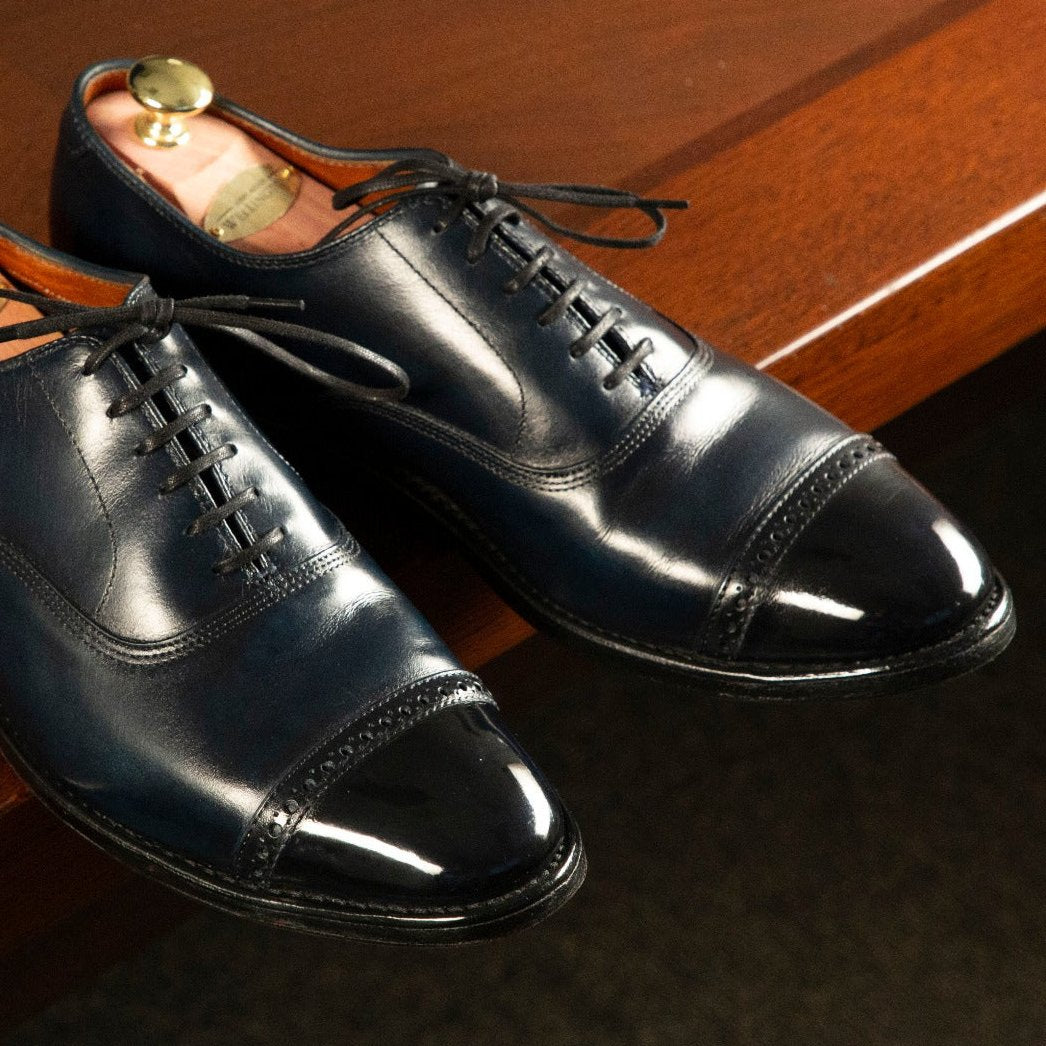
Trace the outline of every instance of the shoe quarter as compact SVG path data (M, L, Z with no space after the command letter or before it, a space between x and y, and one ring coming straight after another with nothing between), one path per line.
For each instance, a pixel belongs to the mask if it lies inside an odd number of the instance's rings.
M110 593L117 567L118 547L115 523L91 462L91 434L71 412L68 397L58 390L66 373L79 374L77 360L90 351L70 339L49 344L0 364L0 538L25 556L85 613L96 614ZM82 389L81 408L104 417L110 398L97 386Z
M610 307L621 309L620 335L630 347L651 336L663 358L661 369L669 378L679 372L696 349L692 341L683 347L650 322L638 323L639 312L651 312L612 288L565 251L558 251L552 266L566 283L578 277L587 283L585 306L592 302L590 316L582 315L577 304L560 319L546 325L538 320L562 291L542 274L512 295L503 288L525 265L507 237L493 236L488 249L470 264L466 253L477 222L468 213L437 236L430 233L441 206L435 201L408 208L382 229L382 237L438 294L437 308L467 316L484 337L482 360L497 359L517 383L516 397L505 395L506 386L486 384L474 373L478 364L454 344L451 328L443 326L442 341L419 349L436 364L431 387L415 386L416 405L494 445L520 463L536 467L568 467L607 451L650 400L660 383L649 369L609 390L602 384L620 360L603 340L582 356L572 354L572 347ZM530 257L548 240L523 225L511 229L511 236L533 240L524 245ZM483 430L476 420L488 417L514 420L513 431ZM447 390L461 390L460 402L452 401Z
M420 200L394 209L329 245L296 255L258 257L214 242L139 183L99 144L80 112L69 109L64 118L55 167L52 206L55 235L68 249L99 260L150 273L161 293L180 294L231 292L301 298L306 302L305 321L371 347L404 367L411 379L410 403L531 467L566 468L606 451L649 401L652 388L630 379L612 391L602 386L618 360L602 342L577 359L569 349L592 325L573 307L562 320L543 327L536 320L560 292L543 275L513 296L502 288L522 267L505 238L497 237L474 265L465 257L476 219L465 215L437 236L432 229L443 205L437 200ZM566 279L585 278L589 311L597 316L616 306L624 312L619 332L630 347L650 337L656 348L643 367L655 387L669 382L697 351L692 337L586 267L565 250L558 250L554 264ZM510 235L530 255L549 240L523 222Z
M251 486L260 494L239 522L250 536L280 525L287 529L284 543L255 567L226 576L215 574L215 563L241 548L225 523L197 536L186 533L192 522L216 504L211 492L199 478L168 494L161 491L162 484L188 457L176 444L143 456L135 451L144 438L165 423L153 402L118 418L107 415L108 406L134 384L124 362L114 356L94 375L84 376L82 366L94 343L72 337L15 358L20 365L0 372L0 492L0 535L35 564L83 614L116 636L146 643L167 639L242 601L268 574L292 566L344 537L341 525L304 492L290 470L249 423L181 333L171 335L142 359L154 370L177 361L185 363L187 375L172 388L180 411L206 402L212 414L193 428L194 436L206 450L231 442L237 456L209 470L226 498Z

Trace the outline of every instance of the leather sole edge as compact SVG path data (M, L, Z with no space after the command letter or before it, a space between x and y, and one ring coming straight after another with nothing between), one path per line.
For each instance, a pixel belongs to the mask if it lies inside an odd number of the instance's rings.
M973 620L951 636L930 646L879 660L819 667L813 664L754 664L741 661L712 663L704 659L685 660L588 629L518 587L483 546L478 529L445 494L411 474L399 470L394 476L385 471L380 478L400 490L444 527L467 553L496 592L522 616L544 630L579 645L627 661L630 665L679 680L689 680L723 697L762 702L889 695L963 675L989 663L1006 649L1016 632L1016 618L1010 589L996 572L994 590Z
M583 884L587 871L587 858L576 823L567 811L567 833L555 859L536 876L509 893L458 907L393 910L352 906L349 901L338 908L237 887L227 881L232 877L216 870L209 875L205 867L195 862L190 865L153 852L145 841L126 837L115 823L106 823L73 803L25 761L4 732L0 731L0 751L42 804L63 823L116 860L183 895L224 912L275 927L316 935L372 943L403 945L450 945L484 941L539 923L566 904Z

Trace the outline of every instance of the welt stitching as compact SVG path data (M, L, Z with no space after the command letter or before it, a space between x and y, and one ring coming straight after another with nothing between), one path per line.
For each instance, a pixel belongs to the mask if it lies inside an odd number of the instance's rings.
M424 914L436 912L449 914L488 909L492 902L488 901L471 902L458 905L440 905L411 907L399 905L351 902L343 898L311 894L307 892L284 888L270 888L270 892L279 897L295 898L318 901L336 905L351 910L360 909L370 911L410 914ZM530 891L536 882L550 877L553 872L560 867L568 848L565 840L558 845L540 872L536 874L526 883L494 898L494 903L503 903Z
M464 313L438 288L382 233L380 238L423 282L472 328L487 346L502 362L512 375L517 387L520 403L520 415L516 430L513 446L518 446L523 432L527 410L523 385L515 369L474 321Z
M78 612L36 569L0 539L0 564L38 596L66 629L95 653L131 669L146 669L175 660L207 645L264 610L295 594L334 569L352 562L360 550L356 541L347 535L345 541L318 554L288 573L267 578L265 587L256 589L238 605L216 617L206 625L176 639L151 644L129 643L108 635Z
M652 652L684 656L689 653L684 648L637 642L627 635L602 627L575 613L556 601L549 598L522 573L508 557L448 498L433 489L426 487L426 491L430 497L434 496L455 519L460 526L464 527L496 562L499 566L530 599L539 606L558 615L564 619L607 638L639 646Z
M196 869L209 877L248 891L262 892L254 883L221 871L205 863L170 850L135 832L88 804L67 785L48 771L34 770L73 805L86 814L109 827L117 835L133 840L137 846L151 856L159 856L186 867ZM264 893L276 897L295 898L336 905L350 910L383 913L422 914L433 912L457 913L489 907L489 902L473 902L457 905L409 907L409 906L368 902L350 902L342 898L296 890L269 887ZM544 869L532 882L548 876L559 863L566 849L565 841L556 850ZM24 739L12 723L6 711L2 717L10 735L20 741ZM528 884L501 895L498 900L507 900L527 890Z
M451 670L404 686L383 697L338 729L298 761L271 790L255 815L237 851L235 862L241 874L257 880L267 880L285 846L300 823L328 790L350 770L384 746L436 712L463 704L494 704L493 698L475 675L458 670Z
M99 503L107 528L111 550L111 566L108 579L94 613L98 614L106 602L114 586L117 572L118 552L113 521L100 489L99 485L87 461L78 439L74 431L48 390L31 360L27 364L28 369L71 441L79 457Z
M801 535L837 493L868 466L889 456L881 446L869 436L855 435L827 450L801 479L763 518L729 572L708 621L708 635L715 652L733 657L740 651L753 616L765 596L765 589L785 556Z
M445 511L453 515L457 523L467 531L529 600L544 611L559 616L562 620L585 629L596 635L642 651L669 657L690 665L715 665L715 659L702 658L699 652L680 646L644 642L622 633L599 626L548 598L517 569L470 519L447 498L439 496ZM1002 588L997 586L985 605L975 618L956 635L891 659L891 665L902 665L908 661L924 657L929 652L946 647L968 632L976 630L980 622L988 617L1001 600ZM881 663L870 659L865 661L844 661L828 662L817 666L822 670L831 670L838 667L851 668ZM778 667L792 669L794 665L771 662L761 662L754 666L764 670L773 670ZM736 662L738 666L744 667L747 663Z

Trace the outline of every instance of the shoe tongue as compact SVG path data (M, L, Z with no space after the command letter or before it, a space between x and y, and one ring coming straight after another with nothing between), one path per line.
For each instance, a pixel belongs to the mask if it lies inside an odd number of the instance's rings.
M143 300L154 299L159 297L154 289L148 276L142 276L137 283L133 285L124 299L123 304L133 304Z

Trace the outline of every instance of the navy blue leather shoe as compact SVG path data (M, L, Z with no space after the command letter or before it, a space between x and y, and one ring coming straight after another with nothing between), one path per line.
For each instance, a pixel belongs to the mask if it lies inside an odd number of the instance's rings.
M343 151L304 140L219 96L199 120L201 140L227 143L226 157L254 157L252 173L213 182L213 200L195 199L178 174L188 165L197 194L209 171L177 148L145 150L133 143L125 82L129 62L111 62L90 68L78 82L62 123L53 176L53 236L80 254L149 273L167 293L203 293L220 289L303 298L309 325L367 344L407 372L411 391L400 402L347 399L321 381L278 378L265 362L223 371L237 393L306 464L298 418L350 458L365 443L371 465L419 499L478 557L507 598L537 622L647 665L676 669L723 691L773 697L893 691L974 668L1004 650L1015 629L1011 595L974 538L902 470L887 450L778 383L712 348L586 267L539 231L540 223L583 240L635 247L657 241L669 201L650 201L595 187L510 185L427 150ZM654 226L645 240L607 241L570 232L541 214L535 200L638 209ZM275 185L293 186L278 202Z
M224 297L181 302L157 298L146 280L78 263L0 229L0 481L0 747L49 808L105 850L193 897L276 925L381 941L448 942L483 937L536 921L564 902L582 881L586 862L574 823L535 767L503 728L491 697L477 677L464 671L416 612L330 513L316 503L211 372L182 328L236 330L279 354L268 338L315 333L251 313L281 304ZM326 346L357 355L358 346L321 337ZM380 389L342 387L346 395L386 395Z

